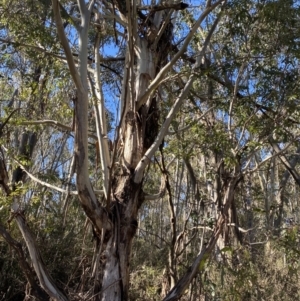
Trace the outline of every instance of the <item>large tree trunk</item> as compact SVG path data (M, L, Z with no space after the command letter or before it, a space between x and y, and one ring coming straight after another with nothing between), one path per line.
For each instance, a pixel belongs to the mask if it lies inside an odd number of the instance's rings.
M118 185L119 193L116 193L115 198L112 203L111 213L111 220L112 226L107 236L109 237L105 250L105 256L106 262L104 268L104 274L102 284L102 300L128 300L129 278L129 265L132 242L134 236L137 228L137 217L138 209L142 201L140 195L141 190L140 185L135 185L130 178L130 175L125 175L120 177Z
M137 226L138 210L143 201L143 193L142 186L145 169L167 132L169 126L187 95L196 76L202 57L219 20L218 17L210 30L187 82L179 95L175 100L159 132L158 129L159 114L158 101L155 93L171 68L184 52L200 24L212 10L224 2L220 0L212 4L209 0L205 9L192 27L181 48L168 63L168 56L172 48L172 36L173 26L171 16L174 10L185 9L188 5L183 3L175 4L171 1L166 4L140 9L141 1L129 1L117 0L113 2L119 12L118 18L126 25L127 42L121 99L121 116L114 143L115 148L110 156L107 151L107 143L103 110L104 102L100 92L95 91L95 96L100 104L100 108L95 108L96 115L103 119L97 121L97 133L102 166L104 198L105 207L97 199L89 179L88 166L88 116L89 92L87 82L87 58L88 30L93 4L93 0L87 8L85 1L78 0L81 17L81 23L76 26L79 38L79 69L75 64L71 49L68 42L60 15L59 4L58 0L52 0L53 11L59 37L65 52L68 65L77 90L75 101L75 153L78 195L82 206L93 226L95 234L98 240L98 256L95 262L93 275L95 276L94 295L96 300L128 300L129 280L129 265L132 242ZM96 67L94 75L97 90L101 90L99 63ZM95 39L95 63L99 62L99 39ZM118 153L119 165L114 164ZM104 262L101 270L99 261Z
M110 217L111 228L109 231L109 235L105 234L109 238L106 244L105 253L105 257L106 261L104 269L104 275L102 283L102 300L128 300L129 280L129 265L132 242L137 229L138 210L143 201L142 182L134 183L134 173L135 169L145 153L152 144L157 136L158 130L158 117L157 98L154 96L149 98L146 102L139 106L138 103L139 98L146 92L151 80L155 78L161 67L165 63L168 51L167 48L171 46L172 31L169 30L164 32L160 40L152 40L151 35L146 38L130 36L129 33L129 39L136 38L135 49L135 53L132 52L131 41L128 41L129 48L128 61L129 66L125 73L126 77L123 82L123 101L122 105L124 118L121 131L122 139L124 141L123 160L123 167L120 175L115 173L112 188L112 201L110 205L111 219ZM153 30L156 31L163 25L162 19L167 13L166 11L156 12L155 18L150 18ZM156 48L153 48L153 43L157 44ZM169 27L172 26L169 20ZM136 63L133 67L134 60ZM156 37L153 32L153 37Z

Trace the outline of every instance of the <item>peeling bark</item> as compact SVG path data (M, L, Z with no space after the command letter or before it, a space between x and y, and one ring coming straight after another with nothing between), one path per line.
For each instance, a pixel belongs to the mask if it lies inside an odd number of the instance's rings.
M158 124L159 114L157 100L155 92L169 71L185 51L193 36L201 23L213 9L224 2L219 0L213 4L209 2L203 12L194 25L177 54L168 63L168 56L172 48L172 35L173 25L171 20L172 10L180 10L188 7L184 3L158 6L151 10L146 18L142 17L140 2L125 0L117 0L112 3L112 10L119 9L121 22L126 24L127 34L127 45L121 97L121 110L120 131L116 134L121 139L114 141L114 145L122 145L122 151L120 155L121 169L117 171L114 167L114 156L113 154L109 174L106 169L109 159L107 155L106 144L104 137L103 102L97 112L99 121L97 122L99 142L101 147L101 158L107 204L105 209L101 206L96 197L89 179L88 166L88 111L89 97L87 83L87 34L93 0L88 8L83 0L78 0L81 17L81 26L77 28L79 37L79 66L77 70L62 24L57 0L52 0L53 9L59 38L64 49L71 74L77 89L77 96L75 102L75 139L76 183L79 197L82 207L92 223L98 237L102 237L105 259L103 266L103 277L101 285L101 296L97 295L97 299L106 300L128 300L129 282L129 267L131 247L137 226L138 211L143 201L143 193L142 188L145 169L167 133L169 126L187 95L192 85L202 58L218 22L218 17L212 27L202 48L189 80L179 96L175 101L161 129ZM99 69L95 72L96 87L101 88ZM176 241L176 223L174 219L173 232L173 246ZM96 42L95 54L98 59L98 47ZM136 23L139 15L141 23ZM102 94L98 94L99 102Z

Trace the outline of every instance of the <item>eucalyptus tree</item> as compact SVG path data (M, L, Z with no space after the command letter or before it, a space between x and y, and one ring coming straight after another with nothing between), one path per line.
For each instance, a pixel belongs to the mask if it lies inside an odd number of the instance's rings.
M49 2L38 2L38 7L43 13L35 18L37 23L33 23L21 16L14 21L8 13L9 8L8 3L2 13L7 16L6 38L1 39L4 43L36 52L52 57L52 61L66 62L74 85L74 92L72 96L74 113L73 128L75 133L74 146L74 155L77 194L83 209L92 225L98 244L96 260L93 269L95 283L93 293L96 299L109 300L127 300L129 287L129 268L132 240L136 232L138 211L144 199L143 184L144 173L154 154L162 144L172 120L176 115L194 80L210 40L222 15L221 13L226 1L208 1L201 6L195 23L190 27L190 31L181 39L174 36L178 29L180 17L179 12L187 8L188 4L180 2L152 3L144 3L133 1L116 1L112 3L92 1L88 3L84 1L62 3L53 0L50 8ZM124 58L122 78L119 100L119 114L111 147L109 144L105 100L108 94L103 92L103 63L104 57L101 53L105 23L111 26L116 45ZM170 72L178 63L200 26L207 19L209 25L196 61L189 77L182 90L171 105L170 110L161 126L159 124L159 107L164 98L161 86ZM64 292L60 291L41 260L38 249L21 213L21 208L14 201L13 210L19 227L26 242L28 250L41 286L52 299L63 300L69 299ZM94 111L97 155L101 165L102 197L96 194L90 179L89 156L89 110L92 105ZM33 13L34 5L25 8L22 3L14 2L11 8L15 10L17 15L21 12L27 17ZM175 295L178 299L185 290L182 286ZM28 174L33 179L53 189L44 182ZM22 32L27 34L28 40L22 39ZM30 33L31 29L38 33L33 37ZM105 261L99 261L104 253ZM179 44L174 49L174 40ZM20 25L20 19L26 24ZM20 164L19 169L26 167ZM21 25L27 25L24 30Z
M115 3L119 13L114 15L116 22L125 27L127 42L125 52L125 61L120 101L120 120L116 132L113 150L109 155L103 93L101 87L99 46L101 40L96 34L94 49L95 69L93 73L95 86L95 111L97 132L100 154L103 182L103 202L99 203L90 183L88 171L88 108L89 100L88 77L88 31L91 15L94 8L94 2L87 4L83 1L79 1L80 21L77 25L78 39L78 51L79 65L77 70L65 32L60 14L58 1L53 1L52 5L59 39L62 43L72 78L76 87L76 96L74 100L75 120L75 141L76 181L79 199L97 234L100 239L99 252L104 248L106 257L101 284L103 300L127 300L129 285L129 263L132 240L136 231L138 210L143 200L143 192L142 188L144 172L155 152L161 144L171 122L188 92L195 77L195 69L199 67L203 55L220 17L216 18L206 37L191 75L181 93L175 100L165 121L159 129L158 122L158 109L159 103L158 96L154 93L168 73L184 52L199 26L214 10L220 9L224 2L218 1L214 3L208 2L183 42L179 51L168 62L168 55L172 48L172 36L173 24L172 15L174 11L183 9L188 6L183 3L143 7L140 2L126 3L120 0ZM95 14L96 22L101 20L100 6ZM177 299L183 292L185 287L179 287L179 291L175 294ZM119 159L118 166L115 161L117 153L121 153ZM108 5L105 9L115 9ZM149 14L143 14L147 9ZM173 294L169 298L175 298Z

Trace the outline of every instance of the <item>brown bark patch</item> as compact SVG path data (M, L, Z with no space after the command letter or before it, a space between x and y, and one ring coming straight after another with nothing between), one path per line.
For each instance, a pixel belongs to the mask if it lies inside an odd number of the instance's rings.
M140 160L142 156L140 136L140 123L135 112L131 111L128 111L125 118L125 131L124 158L124 163L126 167L130 170L134 170Z

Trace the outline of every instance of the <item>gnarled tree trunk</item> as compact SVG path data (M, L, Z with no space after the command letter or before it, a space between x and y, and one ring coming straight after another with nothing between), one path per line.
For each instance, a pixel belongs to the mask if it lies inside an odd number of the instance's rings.
M110 226L108 238L105 249L105 256L106 260L102 285L102 300L128 300L129 278L129 263L132 243L137 227L138 210L143 201L142 181L134 182L135 169L142 158L157 137L159 116L157 97L152 95L143 103L138 102L139 98L146 93L150 83L165 64L171 47L172 31L172 24L170 20L164 23L170 10L165 10L154 13L143 25L145 33L148 32L148 36L140 37L133 31L128 33L128 67L125 73L122 104L124 118L121 130L121 134L124 145L123 151L122 170L113 175L113 181L110 208L111 215L109 220ZM132 23L130 24L132 29L136 26L135 14L132 10ZM165 26L160 39L157 38L157 33ZM135 51L133 51L133 41Z

